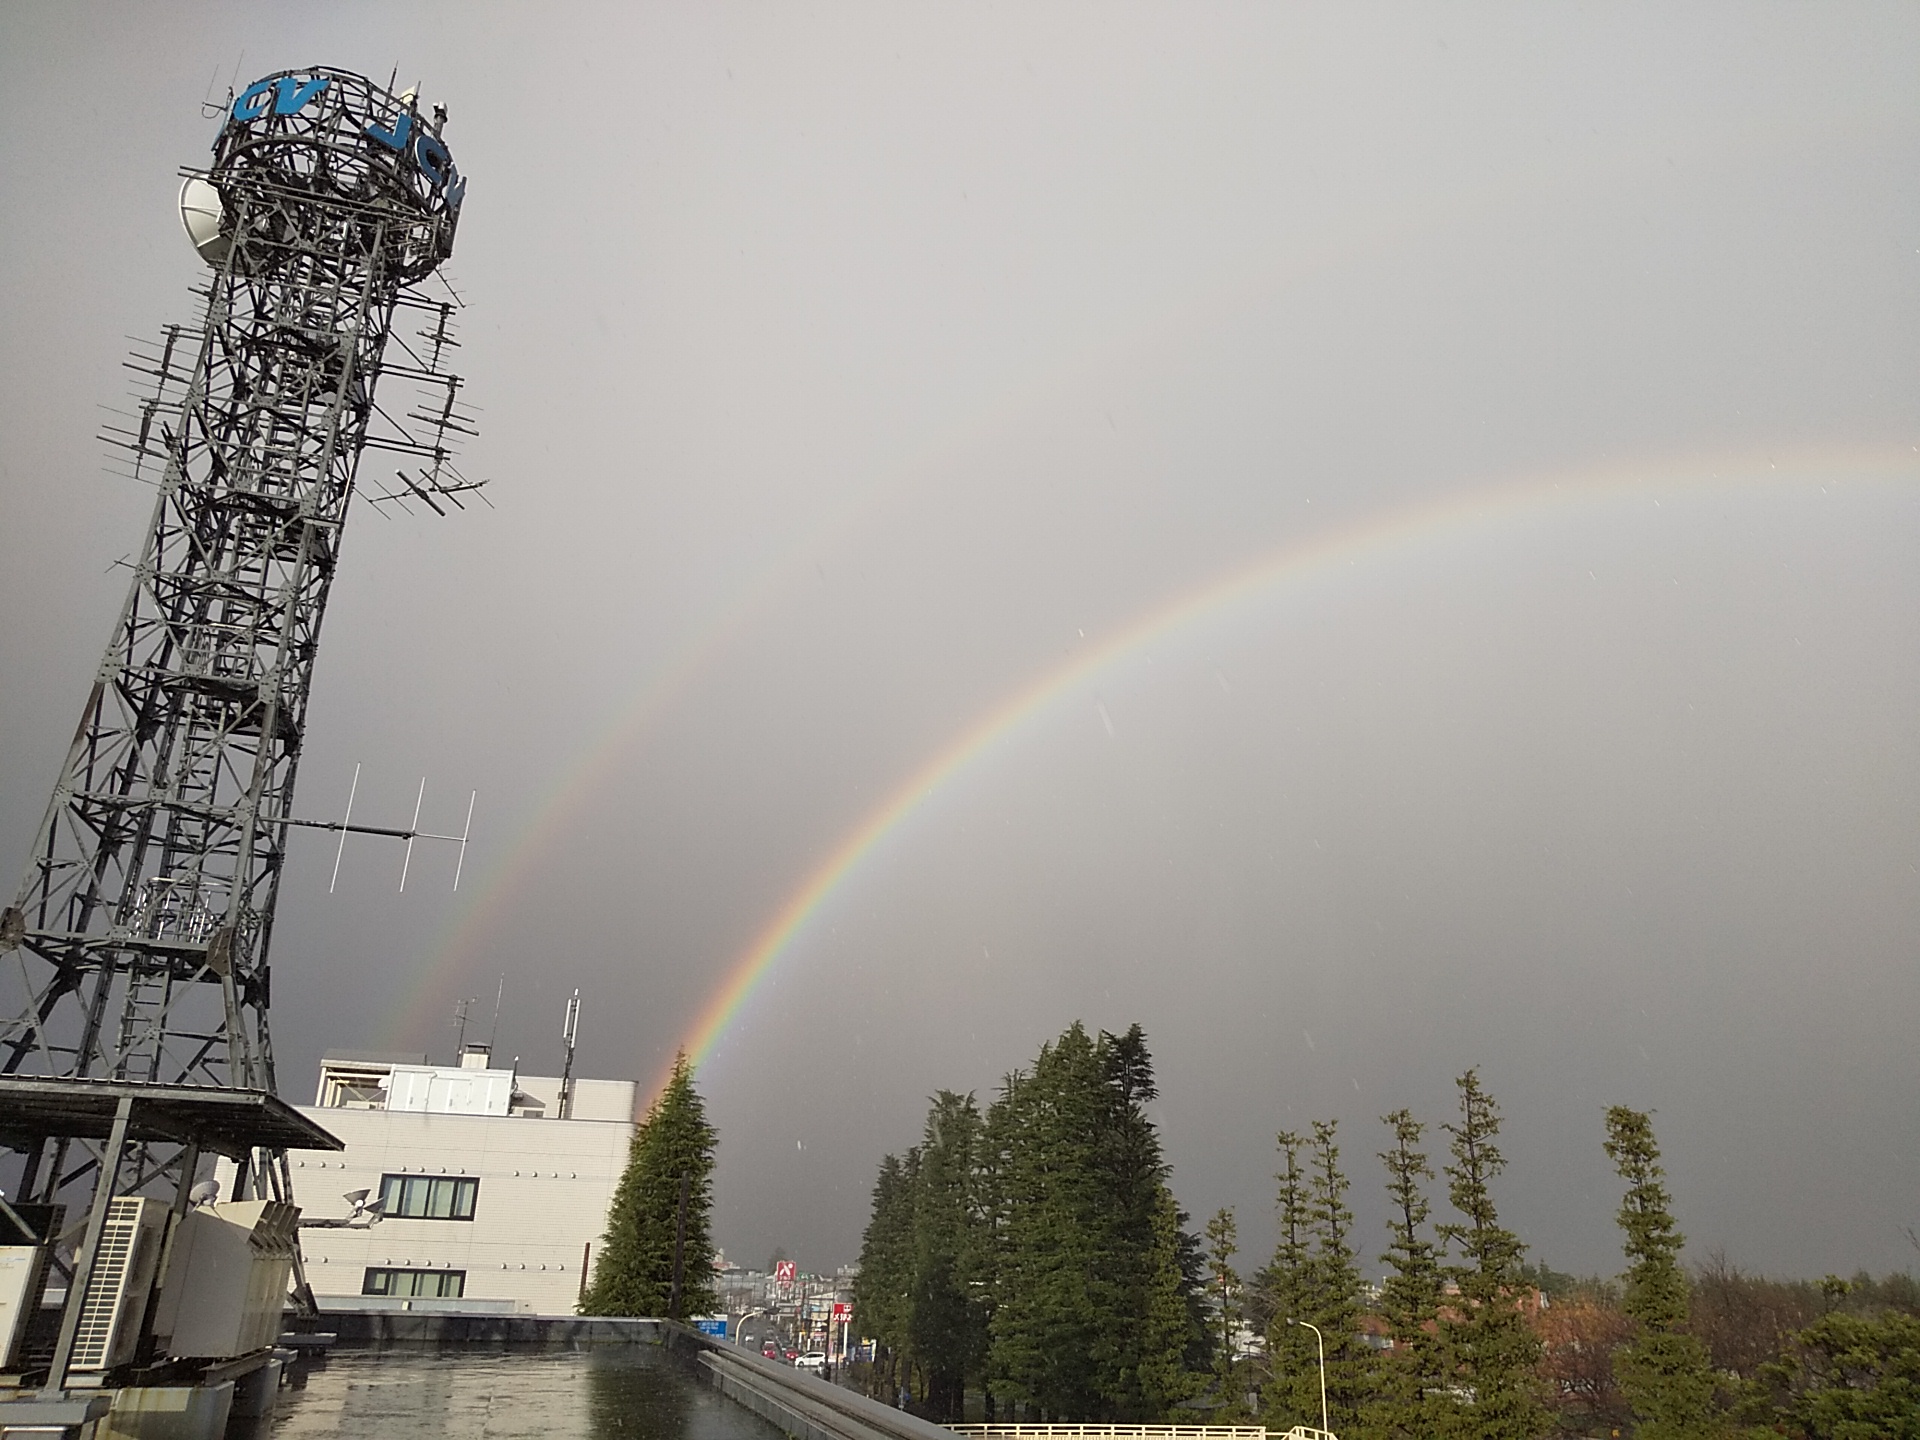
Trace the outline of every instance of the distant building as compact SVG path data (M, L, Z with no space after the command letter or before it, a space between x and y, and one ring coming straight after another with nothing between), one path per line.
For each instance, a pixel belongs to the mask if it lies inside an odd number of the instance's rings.
M457 1067L428 1065L425 1056L330 1052L323 1058L315 1104L301 1110L347 1143L344 1153L290 1152L307 1278L323 1307L572 1314L604 1232L613 1190L626 1164L638 1089L633 1082L577 1079L563 1105L561 1078L529 1076L491 1067L486 1047L469 1046ZM223 1164L222 1186L231 1184L232 1166Z

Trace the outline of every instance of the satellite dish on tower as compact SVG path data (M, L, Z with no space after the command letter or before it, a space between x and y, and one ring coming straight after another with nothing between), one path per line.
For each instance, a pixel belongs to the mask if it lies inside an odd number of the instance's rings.
M209 180L193 175L186 180L180 193L179 204L181 219L189 239L201 257L210 265L217 267L225 260L231 244L231 237L223 232L224 204L220 191Z

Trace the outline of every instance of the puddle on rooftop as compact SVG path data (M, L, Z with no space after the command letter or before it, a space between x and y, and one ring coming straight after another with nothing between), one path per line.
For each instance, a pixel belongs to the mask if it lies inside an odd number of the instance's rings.
M509 1440L513 1437L571 1440L608 1436L669 1440L784 1440L778 1430L702 1384L653 1346L637 1346L579 1352L339 1351L305 1373L303 1385L282 1389L271 1433L273 1440L387 1440Z

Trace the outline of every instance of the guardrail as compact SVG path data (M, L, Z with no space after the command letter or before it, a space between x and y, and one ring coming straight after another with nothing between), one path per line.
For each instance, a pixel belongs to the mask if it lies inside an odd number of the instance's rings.
M697 1345L696 1364L717 1391L771 1422L795 1440L954 1440L951 1431L826 1380L729 1345L675 1324L668 1346Z
M1194 1425L999 1423L950 1425L945 1428L953 1433L981 1440L1267 1440L1268 1432L1264 1426L1216 1426ZM1322 1432L1307 1432L1315 1440Z

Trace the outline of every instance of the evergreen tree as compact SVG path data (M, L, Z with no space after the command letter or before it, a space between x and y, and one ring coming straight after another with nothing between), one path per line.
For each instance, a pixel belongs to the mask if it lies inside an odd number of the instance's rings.
M1390 1245L1380 1259L1392 1270L1382 1289L1381 1306L1395 1345L1381 1368L1376 1395L1368 1413L1369 1429L1382 1436L1409 1440L1448 1430L1452 1400L1436 1332L1441 1298L1441 1251L1426 1235L1431 1210L1424 1185L1436 1178L1421 1147L1425 1127L1404 1108L1381 1118L1393 1130L1394 1148L1379 1155L1388 1173Z
M968 1293L962 1268L974 1246L970 1233L974 1225L972 1201L975 1156L982 1122L973 1098L941 1090L932 1103L919 1153L919 1186L914 1210L911 1297L907 1328L909 1352L925 1373L927 1416L942 1423L961 1420L966 1380L979 1374L984 1364L986 1340L980 1304Z
M1188 1228L1191 1218L1185 1211L1175 1210L1175 1220L1182 1293L1188 1319L1185 1364L1190 1380L1186 1388L1195 1396L1204 1388L1203 1380L1214 1368L1215 1341L1207 1297L1208 1267L1200 1235Z
M1777 1409L1754 1417L1763 1427L1754 1434L1789 1433L1815 1440L1920 1440L1920 1317L1892 1309L1874 1318L1833 1309L1797 1333L1786 1356L1761 1366L1759 1379Z
M1168 1175L1156 1130L1144 1108L1158 1095L1143 1029L1136 1023L1120 1036L1102 1032L1096 1046L1104 1078L1104 1161L1109 1189L1106 1248L1112 1260L1101 1278L1107 1333L1100 1386L1108 1413L1119 1419L1147 1420L1165 1415L1170 1406L1197 1393L1196 1378L1187 1369L1190 1351L1207 1352L1207 1332L1195 1285L1200 1276L1187 1274L1187 1255L1195 1247L1166 1183Z
M1137 1414L1143 1419L1164 1419L1172 1407L1201 1393L1212 1356L1211 1334L1203 1306L1204 1266L1196 1238L1184 1229L1188 1217L1179 1210L1169 1188L1159 1183L1152 1191L1152 1233L1137 1355L1138 1387Z
M913 1284L915 1194L918 1182L918 1151L910 1151L905 1164L891 1154L883 1157L873 1193L872 1212L863 1236L859 1273L854 1282L853 1309L863 1334L876 1340L876 1351L870 1377L869 1394L892 1402L898 1393L902 1362L907 1352L908 1320Z
M1237 1251L1237 1226L1233 1209L1222 1207L1209 1221L1205 1229L1208 1284L1216 1306L1215 1322L1218 1328L1218 1344L1215 1351L1217 1375L1222 1398L1232 1403L1237 1393L1234 1372L1235 1335L1244 1309L1240 1292L1240 1279L1232 1263Z
M1480 1440L1535 1440L1545 1425L1545 1415L1535 1389L1541 1347L1520 1307L1526 1287L1521 1271L1526 1249L1512 1232L1500 1226L1490 1186L1506 1165L1495 1141L1501 1125L1497 1105L1481 1086L1476 1070L1470 1069L1458 1078L1460 1123L1447 1125L1453 1162L1446 1167L1450 1202L1461 1218L1436 1228L1460 1259L1442 1271L1456 1288L1443 1307L1441 1333L1451 1370L1472 1393L1472 1406L1453 1413L1454 1433Z
M1690 1287L1678 1259L1684 1241L1673 1220L1649 1114L1614 1105L1607 1112L1605 1149L1628 1188L1618 1216L1628 1260L1623 1307L1634 1328L1630 1342L1614 1356L1614 1369L1621 1392L1634 1413L1636 1440L1705 1440L1721 1432L1713 1404L1714 1378L1705 1346L1688 1329Z
M1205 1352L1206 1335L1198 1293L1199 1255L1166 1186L1167 1171L1146 1106L1155 1096L1150 1057L1141 1028L1093 1039L1078 1022L1040 1052L1032 1071L991 1109L987 1124L993 1193L983 1232L993 1237L995 1296L991 1306L989 1372L997 1389L1054 1420L1152 1420L1193 1391L1188 1357Z
M1099 1160L1105 1105L1104 1068L1091 1038L1078 1022L1040 1051L1031 1072L1006 1100L1010 1113L995 1117L1010 1134L1003 1176L1004 1230L1000 1252L1000 1287L992 1323L991 1369L1009 1396L1037 1410L1040 1418L1085 1421L1107 1418L1098 1377L1098 1357L1106 1343L1101 1285L1108 1262L1104 1222L1110 1201Z
M1312 1319L1314 1283L1310 1237L1310 1178L1301 1158L1307 1140L1297 1132L1283 1131L1275 1138L1283 1166L1276 1176L1279 1237L1273 1261L1262 1274L1261 1282L1272 1317L1268 1335L1269 1381L1265 1388L1263 1408L1269 1430L1284 1430L1300 1425L1319 1427L1321 1414L1317 1347L1312 1333L1289 1320Z
M1003 1273L1009 1224L1008 1171L1022 1112L1018 1092L1027 1077L1017 1070L1004 1076L999 1094L987 1110L977 1147L972 1202L975 1222L969 1232L969 1245L961 1260L960 1273L969 1294L977 1299L986 1348L982 1361L981 1382L987 1420L996 1419L1004 1378L996 1369L993 1340L995 1317L1003 1287Z
M584 1314L668 1317L673 1289L677 1236L681 1257L681 1282L677 1318L708 1313L717 1306L709 1222L716 1133L706 1120L687 1056L680 1052L665 1090L655 1099L630 1144L629 1159L611 1202L607 1230L581 1310Z
M1359 1338L1361 1282L1350 1240L1353 1218L1343 1199L1350 1186L1339 1166L1336 1121L1316 1121L1313 1125L1312 1155L1308 1180L1308 1224L1314 1238L1309 1312L1302 1317L1318 1326L1324 1338L1328 1411L1334 1431L1351 1432L1371 1397L1375 1354Z

